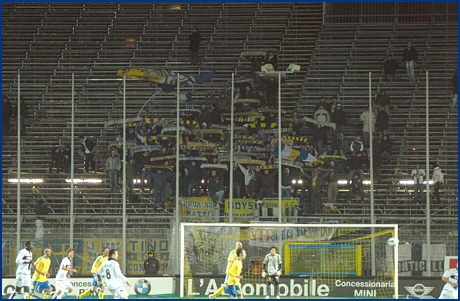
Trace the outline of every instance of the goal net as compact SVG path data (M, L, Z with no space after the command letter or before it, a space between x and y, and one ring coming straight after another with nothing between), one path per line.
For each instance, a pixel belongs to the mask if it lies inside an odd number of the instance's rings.
M397 266L397 247L388 246L387 239L398 236L398 226L391 224L378 224L372 225L354 224L227 224L181 223L180 285L179 289L180 297L200 297L205 298L224 285L224 281L229 253L235 249L236 242L241 242L247 255L243 265L241 285L243 296L251 298L275 296L275 289L273 285L268 286L268 280L261 277L264 257L270 252L271 247L275 247L282 260L282 273L279 280L279 294L281 298L303 298L308 297L323 298L339 297L344 298L396 298L398 289ZM220 297L229 298L224 292Z

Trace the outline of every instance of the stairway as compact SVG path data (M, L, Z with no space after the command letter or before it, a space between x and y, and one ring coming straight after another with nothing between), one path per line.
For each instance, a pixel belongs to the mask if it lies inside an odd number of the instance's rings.
M282 92L283 108L289 108L296 107L300 92L302 91L302 86L310 61L322 24L322 19L323 3L295 3L291 13L286 31L281 43L280 50L278 56L279 66L279 70L286 70L290 63L294 63L301 66L301 71L288 76L286 81L283 85Z

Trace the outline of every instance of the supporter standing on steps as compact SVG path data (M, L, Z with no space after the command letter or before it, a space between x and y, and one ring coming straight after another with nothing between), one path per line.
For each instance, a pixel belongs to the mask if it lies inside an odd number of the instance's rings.
M414 201L419 201L420 197L423 192L423 185L424 178L426 175L425 170L424 170L420 168L420 164L416 164L416 168L412 170L411 175L413 177L414 183Z
M369 127L371 124L371 131L374 132L376 120L376 116L373 110L365 110L360 116L360 120L363 121L363 140L364 146L365 148L369 147L369 138L370 136Z
M198 56L200 41L201 43L201 36L196 27L193 27L192 30L191 34L189 36L189 49L191 53L191 64L199 64L199 56Z
M440 203L440 193L439 191L441 186L444 182L444 175L442 172L440 167L436 165L435 166L433 173L434 191L434 195L436 199L437 202Z
M457 107L458 101L458 69L456 68L454 73L452 77L453 96L451 103L451 108L453 108Z
M415 75L415 66L418 58L418 54L416 49L414 45L413 47L410 41L407 43L407 47L403 50L402 60L406 67L406 70L410 81L413 82L416 80Z
M9 133L11 116L14 114L13 107L7 96L3 96L2 101L2 133L3 133L2 137L6 137Z
M86 159L85 162L85 173L88 173L89 169L89 165L91 165L92 171L94 173L96 173L96 164L94 155L94 151L95 143L90 139L82 135L81 136L80 134L79 139L82 145L81 150L81 151Z
M117 154L117 150L112 150L111 152L111 156L107 158L105 167L106 173L110 174L109 175L110 187L110 193L114 194L118 192L118 176L122 166L121 161Z
M398 62L392 58L392 55L388 55L384 63L384 77L385 81L387 81L389 76L391 76L391 81L395 81L396 79L396 71L398 67Z

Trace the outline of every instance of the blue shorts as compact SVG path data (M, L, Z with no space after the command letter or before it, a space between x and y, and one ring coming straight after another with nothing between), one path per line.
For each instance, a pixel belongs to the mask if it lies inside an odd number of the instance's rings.
M49 281L47 280L43 282L37 282L36 280L32 282L32 287L33 287L35 292L41 292L46 289L52 290L51 289L51 287Z
M101 287L102 285L102 279L100 275L96 275L98 280L98 282L94 281L94 278L95 274L92 274L93 278L92 279L92 286L94 286Z
M227 294L234 298L239 297L243 296L242 295L240 287L237 285L228 285L227 292Z

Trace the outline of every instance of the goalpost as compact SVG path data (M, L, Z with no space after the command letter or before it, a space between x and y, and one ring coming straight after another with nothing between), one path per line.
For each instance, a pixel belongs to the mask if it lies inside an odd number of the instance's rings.
M223 285L228 255L234 248L237 241L242 243L247 255L243 263L242 293L247 297L263 297L267 295L274 299L274 286L267 287L267 280L261 277L263 259L272 246L276 247L282 259L282 272L279 286L281 298L329 297L356 298L398 298L398 247L389 246L386 241L391 237L398 238L398 224L275 224L267 223L245 224L205 223L182 223L180 229L180 276L179 289L180 297L192 296L205 298Z

